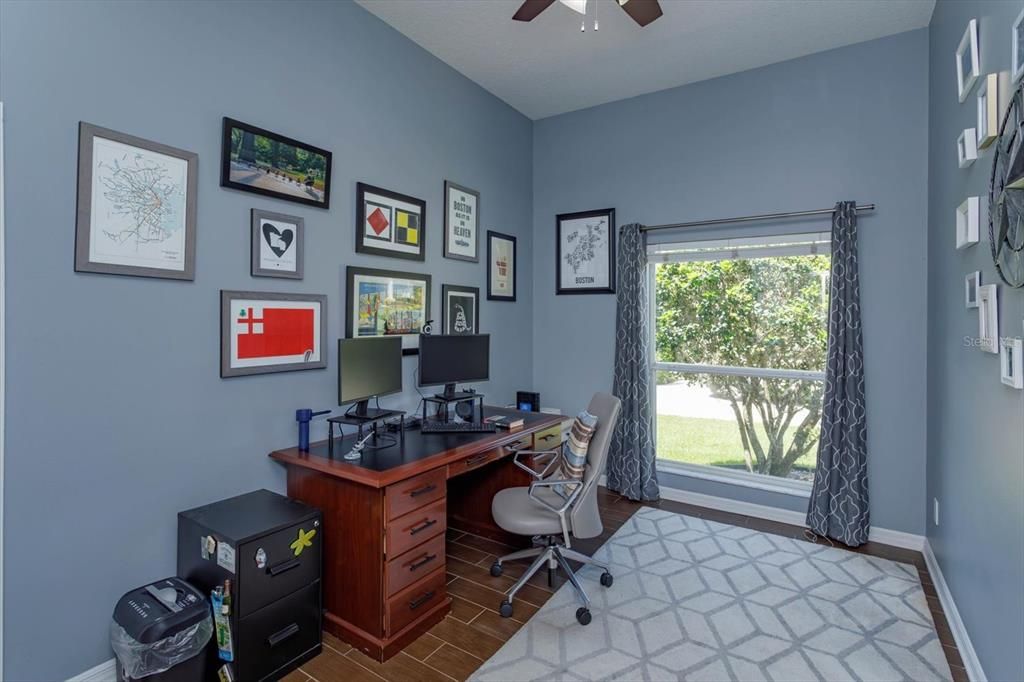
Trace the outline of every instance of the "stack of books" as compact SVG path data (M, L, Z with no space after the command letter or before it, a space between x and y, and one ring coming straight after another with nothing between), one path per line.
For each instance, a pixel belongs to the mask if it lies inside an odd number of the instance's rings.
M523 427L524 423L524 419L520 417L510 417L503 415L497 415L485 418L484 422L494 424L498 429L511 430Z

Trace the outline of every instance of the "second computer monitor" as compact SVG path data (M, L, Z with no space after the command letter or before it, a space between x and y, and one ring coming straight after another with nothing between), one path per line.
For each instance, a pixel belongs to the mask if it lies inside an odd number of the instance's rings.
M445 385L444 395L451 397L455 391L455 384L463 382L480 382L489 380L489 335L420 335L418 382L420 386Z
M352 414L362 417L374 417L382 412L368 407L368 400L375 397L402 391L402 341L399 335L358 339L339 339L339 405L355 403Z

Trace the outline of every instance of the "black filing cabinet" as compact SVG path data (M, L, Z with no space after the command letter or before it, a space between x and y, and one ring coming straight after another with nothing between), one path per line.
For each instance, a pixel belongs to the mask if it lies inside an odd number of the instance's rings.
M201 590L208 597L214 587L230 579L232 602L230 620L234 657L231 667L236 681L277 680L321 652L322 644L322 599L321 595L322 525L320 510L264 489L178 513L178 575ZM215 637L211 644L209 679L216 679L212 672L223 663L217 656Z

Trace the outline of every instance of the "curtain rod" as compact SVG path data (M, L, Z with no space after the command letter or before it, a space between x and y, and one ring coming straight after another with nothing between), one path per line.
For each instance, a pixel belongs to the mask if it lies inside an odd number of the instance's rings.
M835 208L767 214L719 219L697 221L649 226L641 227L641 232L669 229L682 229L695 227L745 222L771 220L819 215L832 214ZM871 211L875 210L875 203L855 206L857 212Z

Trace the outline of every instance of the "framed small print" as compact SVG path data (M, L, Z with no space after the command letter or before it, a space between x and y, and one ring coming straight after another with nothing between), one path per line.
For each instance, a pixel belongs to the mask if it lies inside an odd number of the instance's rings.
M1020 338L1006 338L1000 340L1000 350L1001 380L1003 384L1016 389L1024 389L1024 368L1022 368L1022 355L1024 355L1024 344Z
M965 279L965 305L967 309L979 308L978 299L978 290L981 285L981 280L980 271L976 271L967 275Z
M258 209L251 209L251 276L303 279L304 218L286 215Z
M442 284L442 334L449 335L456 335L479 334L479 306L480 292L479 288L446 284Z
M267 130L225 117L223 121L222 137L221 186L327 209L330 202L330 192L332 153Z
M979 331L979 346L983 351L995 354L999 352L998 290L996 285L992 284L978 287Z
M957 143L958 164L959 168L965 168L971 166L977 158L978 153L977 146L977 136L976 129L972 127L964 130L958 138Z
M445 210L444 257L471 262L479 262L478 246L480 193L447 180L444 182Z
M322 368L327 366L326 344L327 334L327 296L321 295L234 291L221 290L221 378L247 375Z
M993 73L985 76L978 89L977 98L977 149L984 149L988 147L997 139L998 131L998 74Z
M426 204L423 200L363 183L357 183L356 212L356 252L419 261L425 261L425 226Z
M197 154L86 123L80 121L75 249L75 271L188 280L194 280L196 234Z
M971 18L956 51L957 80L959 101L964 102L967 98L974 84L980 75L979 54L977 40L977 22Z
M615 293L615 209L603 209L592 211L556 215L556 294Z
M488 300L509 301L516 302L516 237L493 231L488 231L487 260L487 296Z
M1019 80L1024 74L1024 11L1023 9L1014 22L1012 27L1011 54L1011 76L1013 81Z
M423 327L430 319L430 303L431 275L348 266L346 270L346 338L360 338L393 335L402 336L403 355L417 354L419 350L419 335Z

